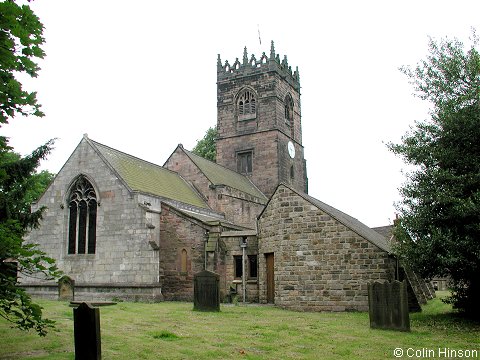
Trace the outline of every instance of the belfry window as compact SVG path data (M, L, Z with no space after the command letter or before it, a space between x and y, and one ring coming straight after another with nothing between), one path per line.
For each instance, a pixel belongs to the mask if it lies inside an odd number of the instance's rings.
M69 221L68 254L94 254L96 249L96 229L97 207L97 199L95 191L91 183L83 176L79 176L72 187L69 196Z
M287 95L285 99L285 121L288 125L293 126L294 122L293 113L293 108L294 106L292 97L289 95Z
M254 94L250 91L246 90L240 96L238 100L238 116L239 120L245 120L252 119L256 117L256 99Z

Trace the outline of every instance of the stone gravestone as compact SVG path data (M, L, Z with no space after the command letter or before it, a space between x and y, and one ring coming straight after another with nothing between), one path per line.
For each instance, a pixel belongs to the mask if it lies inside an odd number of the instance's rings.
M99 308L93 308L90 304L83 302L78 307L73 309L74 315L74 332L75 354L75 360L100 360L101 358L100 318Z
M75 281L69 277L65 275L60 278L58 282L58 299L61 300L73 301L74 299L74 287Z
M209 311L220 311L220 296L219 275L209 271L205 270L198 273L194 275L194 310Z
M373 328L387 329L403 331L410 331L409 309L408 304L407 284L405 280L401 282L395 280L391 282L376 282L368 284L368 292L370 327Z

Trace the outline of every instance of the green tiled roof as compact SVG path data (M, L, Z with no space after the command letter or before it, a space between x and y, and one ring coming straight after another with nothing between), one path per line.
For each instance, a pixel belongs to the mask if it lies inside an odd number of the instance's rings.
M185 152L189 157L205 175L212 184L217 185L225 185L261 199L267 200L266 196L245 176L213 162L203 158L184 149Z
M132 190L170 199L203 208L208 208L205 202L197 192L182 178L176 173L162 167L135 157L91 140L89 139L90 143L95 147L123 180Z

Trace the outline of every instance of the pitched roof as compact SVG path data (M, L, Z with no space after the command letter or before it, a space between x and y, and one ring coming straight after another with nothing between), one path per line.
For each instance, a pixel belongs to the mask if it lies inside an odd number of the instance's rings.
M180 208L172 204L163 204L166 206L180 214L185 217L193 219L198 221L204 224L212 226L217 226L221 225L223 229L229 229L228 231L237 233L241 233L244 231L254 231L252 230L240 225L237 225L225 219L223 215L216 213L212 212L208 213L202 213L185 209Z
M166 198L202 208L208 208L207 204L202 198L179 174L152 163L146 161L99 143L87 138L85 138L107 162L131 190Z
M393 225L386 225L388 226L375 227L371 228L382 235L386 238L388 239L392 237L393 235Z
M320 201L305 193L298 191L283 183L281 183L277 188L284 186L296 193L307 201L321 210L345 226L386 252L391 253L392 251L390 244L384 236L372 229L355 218L327 204Z
M257 188L249 178L243 175L211 161L201 157L187 150L182 148L185 153L207 178L214 185L225 185L266 201L267 197Z

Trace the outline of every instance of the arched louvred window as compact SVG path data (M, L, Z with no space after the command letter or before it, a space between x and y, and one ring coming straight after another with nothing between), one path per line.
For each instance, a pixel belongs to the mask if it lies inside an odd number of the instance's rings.
M294 138L294 105L292 97L288 94L285 99L284 103L285 109L285 123L290 127L291 137Z
M286 121L288 125L293 126L293 122L294 118L293 119L294 112L293 110L294 106L292 97L289 95L287 95L285 99L285 121Z
M96 249L96 229L97 207L98 206L96 193L91 183L83 176L79 176L72 187L69 196L69 221L68 254L94 254Z
M255 96L253 92L248 90L244 90L240 95L238 99L237 105L238 109L238 116L239 120L245 120L252 119L256 118L256 100Z

